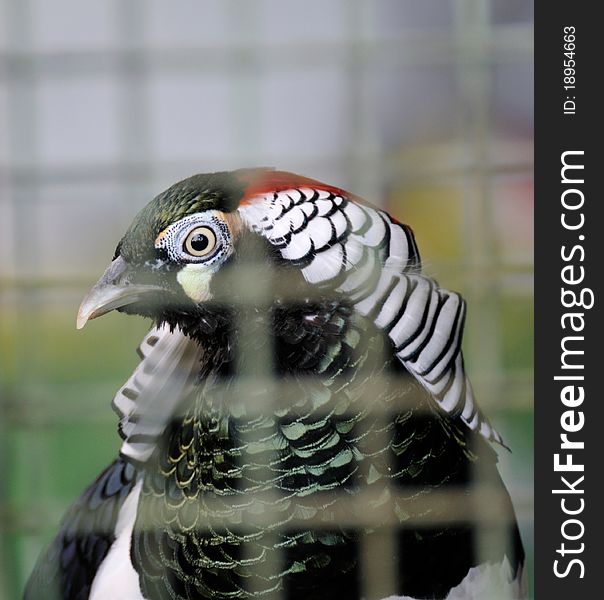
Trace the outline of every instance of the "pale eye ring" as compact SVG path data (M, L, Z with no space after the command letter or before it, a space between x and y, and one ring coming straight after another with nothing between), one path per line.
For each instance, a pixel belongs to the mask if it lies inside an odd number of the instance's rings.
M207 256L213 252L217 244L217 238L215 233L209 226L198 226L191 230L187 235L183 244L183 251L190 255L198 258Z

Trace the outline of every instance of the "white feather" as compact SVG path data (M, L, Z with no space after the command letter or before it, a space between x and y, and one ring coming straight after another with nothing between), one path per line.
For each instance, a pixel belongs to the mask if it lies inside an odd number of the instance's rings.
M291 240L288 246L281 250L282 256L287 260L298 260L309 255L312 247L312 239L308 234L301 232L302 233L292 235Z
M378 246L384 241L386 232L386 226L382 218L377 211L366 207L364 209L370 218L371 224L368 230L360 236L365 244L372 247Z
M152 440L144 442L137 441L136 435L156 437L162 433L173 414L179 409L183 402L194 389L196 378L200 365L202 350L196 342L186 336L178 328L171 332L167 325L152 329L141 345L143 352L143 358L131 376L115 397L114 405L129 408L124 414L121 423L125 441L121 449L122 454L140 461L147 460L156 446ZM136 398L127 405L122 399L125 389L135 393ZM151 347L147 341L151 339L155 341Z
M380 328L384 328L391 323L402 305L407 284L403 278L399 278L394 288L385 301L381 310L375 320L375 325Z
M292 214L288 213L282 217L274 222L272 228L269 233L268 238L271 243L281 243L281 240L293 230L291 222L291 215ZM295 208L292 212L299 212Z
M414 283L416 284L408 300L406 309L401 318L391 331L390 336L396 346L398 347L415 333L420 325L424 307L430 300L431 285L428 279L418 276L401 277L407 280L407 285ZM403 354L408 354L409 350L404 348ZM429 321L424 327L429 331Z
M413 365L413 370L417 372L422 372L429 368L450 341L452 335L458 337L459 322L454 334L451 328L455 321L455 317L460 303L460 297L456 294L451 293L443 305L437 318L433 333L428 342ZM451 345L451 349L455 351L459 350L456 338ZM420 317L422 311L418 311L417 316ZM432 377L425 378L432 380Z
M334 202L330 199L318 199L315 203L318 209L318 216L323 217L334 209Z
M131 537L136 517L137 509L142 483L141 479L134 487L127 497L120 509L115 529L115 541L111 546L108 553L99 567L92 583L89 600L145 600L140 589L138 575L132 565L130 555Z
M333 233L332 224L329 218L321 217L315 217L309 224L306 230L296 235L305 236L310 236L314 243L315 250L318 251L329 245Z
M367 222L369 218L367 213L362 206L353 202L348 202L343 209L347 216L350 222L353 233L355 233L364 227Z
M381 213L383 217L389 223L390 237L390 243L388 256L384 267L398 273L404 272L408 268L409 254L407 239L401 227L391 223L387 213Z
M341 239L341 238L347 229L348 225L346 218L341 210L339 210L329 217L332 223L335 230L337 239Z
M331 279L337 276L344 266L344 252L342 244L336 244L321 253L320 257L315 258L308 266L302 269L302 273L304 277L309 283L314 284Z

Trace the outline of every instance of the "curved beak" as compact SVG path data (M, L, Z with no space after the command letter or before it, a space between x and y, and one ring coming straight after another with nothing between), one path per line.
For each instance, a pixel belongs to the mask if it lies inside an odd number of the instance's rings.
M101 277L82 301L78 312L76 325L78 329L83 328L87 321L96 318L113 310L139 301L148 295L163 290L161 286L130 283L135 270L120 256L112 262Z

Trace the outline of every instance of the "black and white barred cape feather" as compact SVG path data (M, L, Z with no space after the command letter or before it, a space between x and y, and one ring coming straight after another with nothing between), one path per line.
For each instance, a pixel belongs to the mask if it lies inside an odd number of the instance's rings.
M466 425L486 438L501 444L501 438L478 408L469 379L465 373L461 348L466 306L460 295L439 287L435 281L421 273L421 261L412 230L386 213L332 190L300 187L262 194L250 198L238 209L245 221L279 251L284 260L299 266L306 281L321 288L333 289L349 297L358 313L371 319L391 339L396 357L430 394L442 409L453 417L459 417Z

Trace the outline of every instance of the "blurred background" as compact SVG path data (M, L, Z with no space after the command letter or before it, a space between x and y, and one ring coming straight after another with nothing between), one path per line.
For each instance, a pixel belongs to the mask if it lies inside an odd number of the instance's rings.
M249 166L274 166L316 178L352 191L383 207L414 228L427 273L466 296L469 308L464 345L466 361L478 399L514 452L500 452L501 468L513 498L531 564L533 512L532 298L533 290L533 3L528 0L179 0L96 0L0 0L0 598L17 598L43 544L51 537L65 508L114 456L120 444L110 400L138 361L134 351L149 323L115 313L77 333L74 320L81 297L108 264L117 242L137 211L157 193L192 173Z

